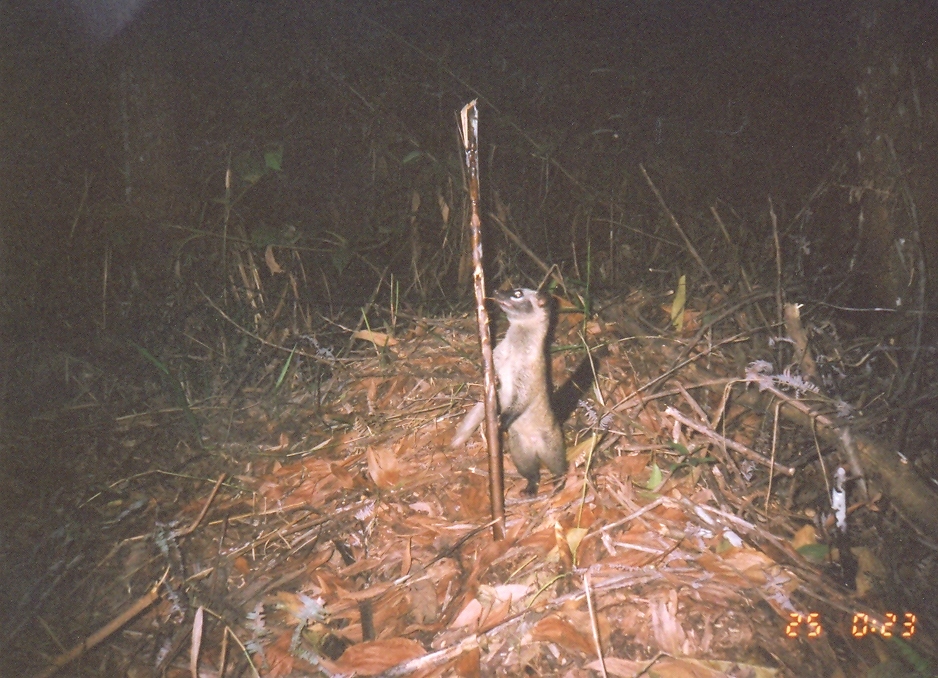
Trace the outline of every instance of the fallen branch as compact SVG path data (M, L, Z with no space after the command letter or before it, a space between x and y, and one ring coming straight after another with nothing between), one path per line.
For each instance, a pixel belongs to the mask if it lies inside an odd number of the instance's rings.
M186 536L190 534L196 529L203 519L227 474L221 474L199 514L192 523L188 527L173 533L173 537L177 538L182 536Z
M79 658L86 652L99 644L134 618L159 598L159 590L169 573L168 567L160 580L143 596L136 600L133 604L107 624L89 637L54 659L51 665L39 674L36 678L49 678L59 671L64 666Z
M782 465L757 453L744 445L717 433L704 424L691 420L673 407L667 407L665 413L683 425L706 436L715 442L739 453L751 460L790 476L795 474L795 468Z

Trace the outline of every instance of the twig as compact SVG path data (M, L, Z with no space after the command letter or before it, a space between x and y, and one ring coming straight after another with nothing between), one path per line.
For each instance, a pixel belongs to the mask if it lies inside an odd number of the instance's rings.
M489 217L501 228L504 234L536 264L540 268L544 271L546 275L550 275L557 283L562 283L560 276L555 272L555 268L547 264L536 255L520 238L517 234L513 231L495 214L489 212Z
M336 360L329 360L313 354L297 349L290 347L285 347L271 342L263 338L239 324L226 314L201 288L197 283L196 287L213 309L238 330L262 344L287 353L293 352L296 354L327 365L335 365Z
M63 667L75 660L104 640L155 602L159 596L159 590L169 573L169 568L167 568L158 582L152 587L148 593L138 599L129 607L110 622L86 639L74 646L67 652L56 657L50 666L36 676L38 678L49 678L59 671Z
M176 538L189 535L195 530L207 513L208 509L217 493L227 474L222 473L219 477L204 505L201 511L189 527L177 531L173 533L173 537Z
M779 420L779 411L783 402L777 400L774 412L771 457L771 463L769 469L769 475L764 508L764 512L767 516L769 512L769 505L774 477L775 461L778 440Z
M204 628L204 608L200 605L195 614L192 629L192 639L190 649L190 671L192 678L199 678L198 664Z
M674 215L667 206L663 198L642 164L640 164L639 168L656 197L659 203L672 225L684 241L686 247L699 266L709 279L711 283L714 287L719 288L717 281L706 265L694 246L687 236Z
M684 425L710 438L716 442L743 455L751 460L790 476L795 475L795 469L775 463L772 459L766 458L742 444L721 435L704 424L691 420L673 407L667 407L665 413Z
M776 276L776 286L775 284L777 322L780 324L784 321L783 304L782 281L782 254L778 234L777 219L771 197L769 197L769 212L775 250Z
M784 303L784 321L787 334L794 344L794 352L793 361L799 368L802 375L813 383L819 384L820 380L818 376L816 363L811 352L806 332L801 321L799 305L792 303Z
M665 497L660 497L647 505L642 507L626 517L604 526L599 530L591 532L583 537L581 544L591 537L606 533L623 525L646 513L655 509L665 501Z
M728 308L713 318L705 325L696 334L680 352L668 370L654 378L615 404L612 409L618 411L639 394L650 390L655 386L669 379L680 369L702 357L711 353L721 346L737 341L740 337L748 335L750 331L744 332L724 339L700 353L687 359L687 357L696 345L710 330L714 325L741 308L758 300L772 296L772 292L764 290Z
M893 396L895 400L909 387L909 378L918 373L917 366L921 349L924 321L924 313L926 309L927 268L925 258L922 250L921 231L917 207L912 194L908 179L908 174L899 166L899 162L891 136L885 134L885 138L895 169L896 176L901 178L901 193L905 202L909 217L910 239L914 248L915 265L917 270L918 276L916 303L918 310L913 352L908 365L901 377ZM899 446L901 452L904 442L900 439ZM909 261L908 265L911 269L913 264Z
M784 401L803 414L827 429L833 434L847 458L852 473L857 480L857 486L865 499L869 496L863 470L849 427L838 424L835 420L828 416L817 412L809 406L772 385L766 385L765 390L777 398Z
M589 571L584 576L583 582L585 595L590 619L592 633L598 660L602 675L607 678L608 676L603 655L596 612L593 603L590 587L590 582Z
M71 243L86 203L91 182L91 177L87 171L84 173L84 184L78 207L77 209L70 229L68 242Z

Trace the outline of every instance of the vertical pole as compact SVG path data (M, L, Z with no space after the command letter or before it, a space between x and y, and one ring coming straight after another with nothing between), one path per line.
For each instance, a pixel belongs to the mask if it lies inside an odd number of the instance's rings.
M504 539L505 533L503 464L497 407L494 362L488 315L485 305L485 285L479 204L478 113L475 99L461 110L461 133L465 154L471 210L470 224L473 265L473 278L479 336L483 362L484 401L485 407L484 434L489 455L490 498L493 521L493 534L496 541Z

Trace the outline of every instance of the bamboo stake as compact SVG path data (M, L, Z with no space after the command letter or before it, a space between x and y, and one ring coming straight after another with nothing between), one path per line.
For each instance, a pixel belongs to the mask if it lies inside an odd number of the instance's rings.
M483 363L483 373L485 416L483 429L489 455L490 500L493 520L493 532L496 542L505 538L503 461L497 407L493 354L488 315L485 305L485 285L479 204L478 116L476 99L464 106L461 112L461 133L465 154L471 210L470 224L473 265L473 278L476 306L476 312Z

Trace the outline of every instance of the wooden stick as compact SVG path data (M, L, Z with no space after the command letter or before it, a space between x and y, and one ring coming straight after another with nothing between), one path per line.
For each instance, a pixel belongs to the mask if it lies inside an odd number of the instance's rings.
M75 660L111 635L157 600L159 596L159 589L167 577L169 570L167 569L160 581L153 586L148 593L138 599L127 609L85 640L77 644L65 653L60 655L53 660L52 664L39 674L36 678L49 678L58 672L61 668Z
M461 110L461 135L465 151L465 162L468 174L471 211L470 225L473 263L473 277L477 319L483 363L485 415L484 432L489 454L490 500L493 519L493 532L496 542L505 538L503 463L497 407L493 354L488 315L485 305L485 284L479 208L478 113L475 99Z
M719 285L713 275L680 225L680 224L665 202L661 194L653 182L642 164L639 167L643 175L657 199L659 203L672 225L683 240L688 251L711 282L715 288L719 289Z
M173 536L177 538L182 536L186 536L192 533L202 521L219 489L226 476L223 472L218 479L203 507L200 513L191 524L187 528L174 532Z
M790 476L795 474L794 468L779 464L770 459L731 439L725 437L712 430L704 424L690 419L674 408L666 407L665 413L683 425L710 438L715 442L739 453L743 456L755 462Z

